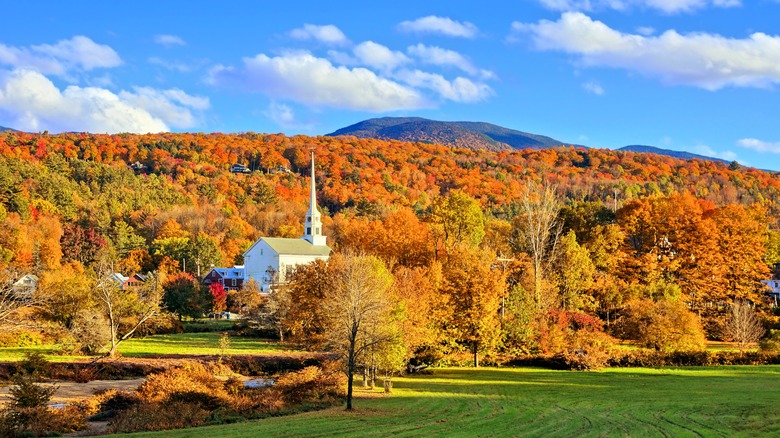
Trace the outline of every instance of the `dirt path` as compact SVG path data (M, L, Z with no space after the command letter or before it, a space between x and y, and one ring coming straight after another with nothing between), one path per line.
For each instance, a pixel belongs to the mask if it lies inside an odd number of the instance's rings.
M63 381L47 383L42 383L42 385L49 386L56 385L59 387L51 399L50 403L65 403L85 399L90 397L97 391L108 389L113 389L131 391L135 390L147 378L135 378L137 379L119 380L96 380L85 383L78 383L67 381ZM3 405L10 400L10 390L11 386L0 387L0 405Z

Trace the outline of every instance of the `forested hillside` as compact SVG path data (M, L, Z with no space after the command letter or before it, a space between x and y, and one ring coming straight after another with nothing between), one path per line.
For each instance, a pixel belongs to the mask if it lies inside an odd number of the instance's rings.
M628 321L650 308L663 312L694 311L702 320L709 336L718 339L727 301L752 299L769 315L758 280L769 277L769 266L780 260L776 218L780 209L780 181L770 173L721 163L606 150L567 148L499 152L348 137L314 137L257 134L55 135L6 132L0 138L0 267L8 274L36 273L45 284L108 259L123 273L155 271L169 275L184 268L191 273L242 262L241 253L259 236L300 237L307 204L309 148L315 149L318 194L329 244L338 252L354 250L377 255L398 276L396 284L413 294L445 294L451 304L463 301L458 295L472 286L454 284L455 278L487 277L500 271L508 279L487 284L503 296L501 333L487 346L523 350L555 350L550 326L585 323L571 315L585 315L611 327L611 334L632 338L631 324L615 325L617 319ZM533 250L527 233L549 189L558 203L551 229L556 238ZM232 163L245 163L253 172L247 175L227 172ZM663 308L665 300L675 298L690 310ZM415 305L436 307L430 296L420 298ZM497 271L496 255L508 261Z
M539 149L563 146L567 143L546 136L522 132L483 122L460 122L438 121L415 117L386 117L366 120L338 130L328 135L333 136L354 136L360 138L369 138L440 144L455 147L463 147L471 149L483 149L497 151L529 148L534 149Z

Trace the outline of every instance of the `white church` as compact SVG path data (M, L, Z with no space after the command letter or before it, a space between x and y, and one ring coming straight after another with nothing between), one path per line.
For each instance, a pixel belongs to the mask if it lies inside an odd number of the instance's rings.
M305 220L305 231L303 236L297 239L293 238L277 238L263 237L258 240L243 254L244 260L244 285L249 281L255 281L262 293L268 293L273 285L285 283L287 274L296 266L310 263L316 260L328 260L331 250L326 243L326 237L322 233L321 215L317 208L315 187L314 156L312 151L310 199L310 204Z

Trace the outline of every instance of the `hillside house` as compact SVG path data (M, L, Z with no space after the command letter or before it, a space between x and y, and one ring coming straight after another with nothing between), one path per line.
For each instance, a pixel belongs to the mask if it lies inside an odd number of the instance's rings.
M147 280L145 276L141 274L136 273L131 276L127 277L120 273L113 273L108 276L108 280L114 283L118 286L120 290L132 290L141 288L145 284Z
M38 281L39 281L38 277L32 274L27 274L23 276L12 285L12 291L15 296L19 299L26 299L31 297L33 293L37 290Z
M251 173L251 171L246 165L239 163L235 163L230 167L229 172L234 173Z
M244 283L244 266L238 265L229 268L212 268L203 279L202 283L207 286L217 283L222 285L225 290L238 290L242 288Z

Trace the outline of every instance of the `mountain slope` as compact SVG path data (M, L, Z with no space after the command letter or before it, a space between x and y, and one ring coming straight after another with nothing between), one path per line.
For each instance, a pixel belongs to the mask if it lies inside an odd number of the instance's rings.
M483 122L444 122L415 117L404 118L394 117L385 117L366 120L338 130L326 136L355 136L361 138L372 138L413 142L436 143L456 147L464 147L472 149L502 150L523 149L529 148L541 149L569 144L549 137L522 132Z
M15 130L14 129L2 126L0 126L0 132L19 132Z
M629 145L616 150L645 153L651 153L683 159L698 159L729 164L732 162L726 160L682 151L664 149L651 146L641 145Z

